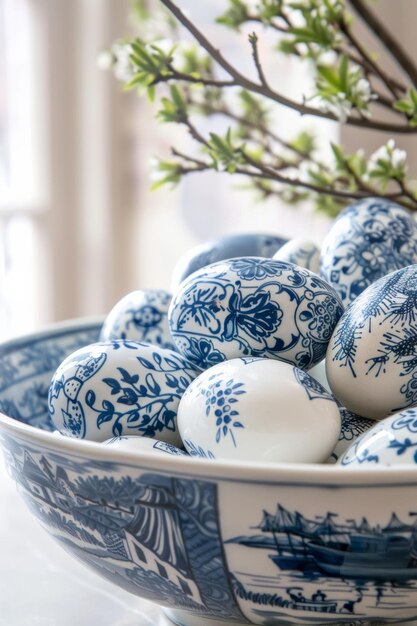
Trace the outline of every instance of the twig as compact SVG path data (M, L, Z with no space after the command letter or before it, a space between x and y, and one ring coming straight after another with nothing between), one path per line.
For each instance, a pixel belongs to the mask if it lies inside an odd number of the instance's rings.
M350 4L366 25L377 37L391 56L405 73L411 79L413 86L417 88L417 68L411 58L373 12L369 10L362 0L349 0Z
M369 197L369 191L344 191L331 188L323 188L308 182L295 178L290 178L277 173L269 168L258 164L245 155L248 160L248 164L259 171L255 171L238 166L234 169L234 174L238 174L264 180L273 181L282 184L309 190L319 194L326 194L344 200L357 200ZM208 171L213 169L212 165L181 153L175 150L174 154L188 162L195 163L198 167L186 169L186 173ZM386 194L381 194L374 190L372 194L376 197L395 200L407 206L401 199L403 196L402 192ZM408 207L412 209L416 210L415 201L413 206Z
M223 57L221 53L185 15L176 5L172 0L160 0L173 14L178 20L196 39L200 44L219 65L242 87L250 91L261 95L271 100L297 111L303 115L310 115L336 121L340 121L334 115L292 100L284 96L261 84L252 81L243 75ZM353 117L349 117L347 123L354 126L387 132L396 133L413 134L417 133L417 128L404 125L400 125L387 122L379 122Z
M380 78L383 83L395 98L395 100L404 95L406 91L406 87L401 87L402 94L398 93L397 85L393 83L391 79L379 66L372 58L351 31L344 20L339 27L341 31L356 50L364 61L367 66L372 69L373 73Z
M175 80L195 84L201 84L205 86L211 86L221 88L235 87L240 85L234 80L225 80L223 81L215 79L193 76L176 70L172 65L168 65L168 68L171 74L167 75L162 74L158 76L152 81L151 85L154 86L162 82L170 82L171 80Z
M263 71L259 56L258 43L258 39L256 34L252 33L249 37L249 41L252 49L252 55L257 72L259 79L261 83L265 88L269 89L269 87Z

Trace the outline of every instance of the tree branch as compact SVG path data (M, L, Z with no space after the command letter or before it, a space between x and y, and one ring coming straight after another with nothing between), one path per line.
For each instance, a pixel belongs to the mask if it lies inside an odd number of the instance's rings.
M395 100L402 96L406 93L406 87L402 85L400 95L398 92L398 86L379 66L372 58L351 31L348 25L344 22L341 23L340 29L350 43L360 55L364 62L383 83L390 92L394 96Z
M399 66L411 80L414 87L417 88L417 68L413 61L399 43L387 29L384 25L373 12L369 10L362 0L348 0L351 5L356 12L369 29L374 33L390 55L396 61Z
M320 194L327 193L325 194L336 198L349 201L352 200L358 200L369 197L369 191L345 191L334 189L330 187L325 189L312 183L295 178L291 178L278 173L254 161L247 155L243 153L248 163L253 169L248 169L243 167L237 166L233 174L248 176L252 178L278 182L277 183L308 190ZM187 162L195 164L193 168L183 168L183 173L190 173L214 170L211 164L187 155L174 149L173 154ZM381 194L377 191L373 191L373 196L400 201L403 196L402 192L391 193L387 194Z
M273 101L297 111L303 115L310 115L335 121L339 121L337 117L331 114L292 100L276 92L264 85L254 82L243 75L232 65L225 59L221 53L186 16L176 5L172 0L160 0L165 6L177 19L195 38L200 44L218 64L221 67L231 76L238 85L252 92L263 96ZM404 125L400 125L387 122L378 122L360 118L351 117L346 121L349 125L392 133L417 134L417 128Z

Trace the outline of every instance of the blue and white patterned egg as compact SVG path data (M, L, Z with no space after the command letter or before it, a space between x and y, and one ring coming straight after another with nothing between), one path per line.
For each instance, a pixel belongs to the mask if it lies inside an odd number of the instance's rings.
M417 409L413 408L398 413L380 421L354 442L344 453L338 461L340 465L347 467L359 467L386 466L410 464L417 465Z
M126 339L149 343L168 349L176 349L169 330L168 319L168 311L172 296L168 291L150 289L133 291L121 299L113 308L106 318L100 334L100 341L108 341Z
M221 262L203 268L184 281L172 301L169 312L169 322L172 336L180 352L199 367L205 368L227 359L243 356L271 357L287 361L306 370L323 358L334 328L343 311L341 303L333 289L323 280L308 270L276 260L254 257L242 257Z
M306 239L298 238L291 240L285 244L274 254L273 259L280 260L285 262L292 263L310 270L315 273L319 271L320 249L311 241Z
M410 212L397 204L387 200L376 198L368 198L355 203L344 210L334 223L323 244L320 262L320 275L334 287L345 305L349 304L372 283L391 272L417 262L417 223Z
M250 256L271 257L288 240L279 236L254 233L241 233L243 234L228 235L206 243L196 246L183 255L174 268L171 287L173 293L176 291L182 281L194 272L208 265L224 260L236 257L245 256Z
M206 370L191 383L181 400L178 411L178 425L185 447L190 454L207 458L281 462L320 462L326 460L336 444L340 431L340 416L339 409L332 395L327 392L307 373L286 363L272 359L240 358L230 360Z
M104 440L104 445L110 446L112 449L116 449L122 451L136 452L139 454L144 451L150 451L156 454L164 456L168 455L175 456L188 456L188 454L172 444L162 441L139 436L128 436L114 437L105 441Z
M380 423L368 418L364 418L349 411L343 407L339 407L341 418L341 429L338 441L328 461L329 462L335 463L354 442L366 432L378 423Z
M142 343L130 341L98 342L82 348L68 356L61 364L54 375L50 388L48 400L50 415L55 427L65 435L97 441L104 441L114 436L132 435L156 438L178 446L182 445L177 426L177 410L180 399L187 387L197 374L196 370L178 353Z
M392 273L367 288L347 309L339 321L329 344L326 359L326 368L327 378L333 393L347 409L357 414L374 419L381 419L404 408L417 405L417 264Z

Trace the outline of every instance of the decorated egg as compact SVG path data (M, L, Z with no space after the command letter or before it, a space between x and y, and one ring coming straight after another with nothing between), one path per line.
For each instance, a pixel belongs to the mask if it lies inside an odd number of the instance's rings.
M53 424L60 432L75 437L98 441L104 441L114 436L132 435L156 438L178 446L182 445L177 426L177 410L180 398L197 373L187 361L177 353L139 342L115 341L92 344L78 350L65 359L55 373L50 387L48 401L50 414Z
M335 463L353 443L366 432L374 426L379 423L374 420L368 418L364 418L353 413L347 410L343 407L340 407L341 423L341 429L338 441L332 453L330 459Z
M288 240L279 236L253 233L241 233L243 234L228 235L206 243L197 246L188 251L178 262L174 269L173 274L171 287L173 294L182 281L189 275L207 265L224 260L240 256L259 256L269 258Z
M318 273L319 269L320 249L312 242L305 239L298 238L291 240L285 244L274 254L273 258L279 260L290 263L293 263L301 267L308 269L313 272Z
M357 467L386 466L408 464L417 465L417 409L413 408L395 414L380 421L355 441L351 445L344 453L339 460L339 464L346 467Z
M408 210L388 200L377 198L367 198L347 207L335 221L323 244L320 261L320 275L334 287L345 305L349 304L372 283L391 272L417 262L417 223Z
M107 317L103 325L100 336L100 341L106 341L126 339L150 343L168 349L176 349L170 334L167 315L172 295L164 290L148 290L139 290L129 293L116 304Z
M338 439L340 431L340 414L337 404L331 395L307 373L286 363L272 359L238 358L221 363L200 374L188 388L181 400L178 411L178 425L185 448L191 454L207 458L283 462L319 462L327 459Z
M201 269L184 281L174 297L169 310L169 321L171 333L179 351L199 367L204 369L224 360L242 356L250 356L278 358L306 369L317 363L324 357L327 345L337 322L343 311L341 303L333 289L323 280L308 270L276 260L254 257L241 257L220 262Z
M123 436L111 438L105 441L104 444L109 446L113 449L117 449L123 452L125 450L131 452L151 451L160 455L187 456L187 453L172 444L162 441L139 436Z
M339 321L329 344L326 359L326 374L332 391L344 407L359 415L375 419L381 419L417 403L417 264L389 274L366 289L347 309Z

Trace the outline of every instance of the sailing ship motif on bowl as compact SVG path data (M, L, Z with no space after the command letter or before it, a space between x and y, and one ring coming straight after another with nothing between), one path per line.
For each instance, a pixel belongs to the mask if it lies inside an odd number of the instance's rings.
M263 517L256 529L261 531L262 535L239 537L228 540L252 547L274 549L270 557L279 570L298 570L308 577L313 577L318 574L357 580L362 579L387 581L396 580L411 580L417 578L417 522L402 522L394 512L385 527L372 527L364 516L360 522L352 519L340 522L336 519L339 515L329 512L321 519L314 520L306 518L299 511L291 512L278 503L275 514L263 510ZM417 515L417 512L410 512L410 516Z

